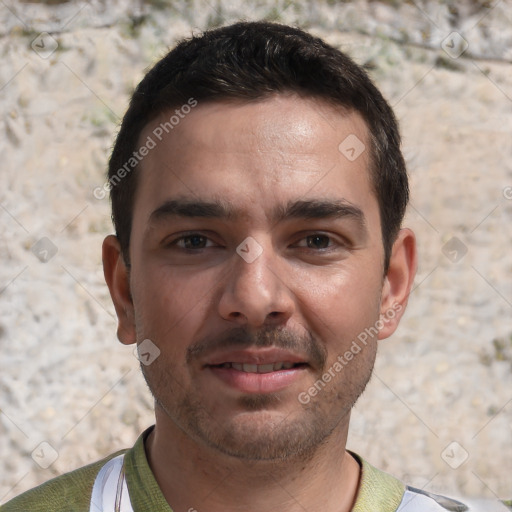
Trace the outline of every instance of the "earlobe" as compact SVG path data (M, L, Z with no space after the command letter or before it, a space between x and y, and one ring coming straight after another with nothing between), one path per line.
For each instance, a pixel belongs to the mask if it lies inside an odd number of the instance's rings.
M400 230L393 247L388 270L385 277L382 291L380 316L383 327L380 329L378 338L383 339L387 338L395 331L406 308L416 272L417 265L416 242L414 233L408 227Z
M129 272L123 258L118 238L114 235L110 235L105 238L102 248L102 256L104 275L115 308L118 321L118 325L117 336L121 343L126 344L131 344L136 342L136 334L134 318L134 311L130 288Z

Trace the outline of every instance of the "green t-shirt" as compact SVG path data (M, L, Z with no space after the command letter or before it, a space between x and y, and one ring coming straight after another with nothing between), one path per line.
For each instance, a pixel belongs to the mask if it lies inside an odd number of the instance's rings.
M172 512L161 491L148 464L144 447L144 442L153 426L140 435L133 448L115 453L104 459L92 464L55 478L14 498L0 508L0 512L89 512L93 485L100 470L107 462L120 454L124 454L124 468L129 497L134 512ZM361 480L355 503L352 512L385 512L444 511L449 510L462 512L471 510L463 504L407 487L394 477L375 468L357 455L351 452L361 466Z

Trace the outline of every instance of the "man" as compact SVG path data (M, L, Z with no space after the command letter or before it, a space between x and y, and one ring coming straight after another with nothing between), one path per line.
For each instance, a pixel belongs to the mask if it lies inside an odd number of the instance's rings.
M401 226L408 199L408 182L394 113L362 69L342 53L301 30L273 23L242 23L210 31L179 44L149 72L136 89L118 135L108 169L116 235L107 236L103 245L104 272L118 317L118 339L125 344L138 344L142 371L155 400L156 424L141 435L133 448L57 478L10 501L2 511L244 511L461 511L470 509L459 502L406 487L399 480L376 469L345 447L351 409L371 377L378 341L393 334L405 309L416 269L415 235Z

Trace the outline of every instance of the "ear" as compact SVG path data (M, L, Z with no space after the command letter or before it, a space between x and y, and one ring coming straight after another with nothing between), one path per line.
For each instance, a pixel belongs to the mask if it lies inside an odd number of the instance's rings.
M388 269L384 281L381 299L380 319L383 326L379 332L378 339L385 339L394 333L406 308L416 272L417 264L416 242L414 233L408 228L401 229L393 246Z
M129 271L124 261L121 250L118 238L114 235L110 235L105 238L102 248L102 255L104 275L107 284L114 304L118 320L118 326L117 335L120 342L128 345L136 342L136 332L135 328L133 303L130 290Z

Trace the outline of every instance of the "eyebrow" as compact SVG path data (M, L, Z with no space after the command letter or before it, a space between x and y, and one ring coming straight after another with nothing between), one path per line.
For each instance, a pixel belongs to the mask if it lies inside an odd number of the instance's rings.
M274 209L270 217L271 223L277 223L291 219L326 219L349 218L355 220L362 228L366 228L366 219L362 210L345 199L322 199L317 199L290 201L285 205L280 205ZM166 201L152 212L149 218L149 224L157 223L175 217L220 219L221 220L233 220L240 214L230 203L223 201L205 201L186 199L173 199Z

